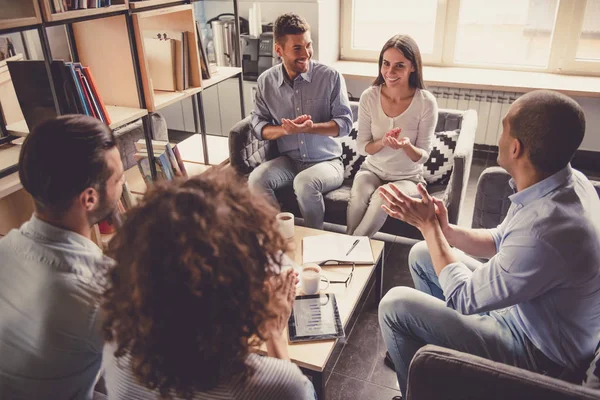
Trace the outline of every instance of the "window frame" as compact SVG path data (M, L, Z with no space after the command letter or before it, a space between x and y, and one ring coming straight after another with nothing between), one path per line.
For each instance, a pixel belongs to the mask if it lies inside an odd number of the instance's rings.
M516 65L510 65L467 63L454 62L460 6L460 0L438 0L438 4L434 37L434 52L429 54L422 54L423 64L429 66L440 66L520 71L543 72L579 75L600 76L600 61L580 60L576 58L577 49L583 24L587 0L558 0L557 14L551 39L550 53L547 65L543 67ZM347 61L363 61L378 62L379 50L352 49L353 0L340 0L341 4L340 23L340 60Z

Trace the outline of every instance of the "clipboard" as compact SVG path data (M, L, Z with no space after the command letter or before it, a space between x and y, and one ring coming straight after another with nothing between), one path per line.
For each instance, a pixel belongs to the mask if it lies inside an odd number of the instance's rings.
M288 329L289 341L292 343L310 341L328 340L346 337L341 321L335 295L332 293L325 293L323 294L296 296L290 318L288 321Z

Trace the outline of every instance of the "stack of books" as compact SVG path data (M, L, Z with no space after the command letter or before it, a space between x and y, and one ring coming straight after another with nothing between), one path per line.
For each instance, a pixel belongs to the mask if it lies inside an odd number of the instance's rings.
M183 161L177 146L164 141L153 140L152 144L157 173L157 178L161 179L172 180L177 177L187 177L187 172ZM138 166L146 184L149 186L152 184L150 165L145 139L141 139L136 142L136 147L137 153L135 154Z
M67 11L74 10L93 8L98 8L111 6L111 0L52 0L53 7L55 13L59 13Z
M189 79L190 73L189 48L189 42L194 43L193 32L167 31L144 31L144 47L152 84L154 90L167 91L183 91L190 87Z
M51 63L51 73L59 108L61 114L82 114L94 117L109 125L111 121L101 97L89 67L85 67L80 63L73 63L56 60ZM8 61L7 63L20 106L30 131L37 125L45 120L56 116L56 110L49 79L44 61L26 60L28 61Z

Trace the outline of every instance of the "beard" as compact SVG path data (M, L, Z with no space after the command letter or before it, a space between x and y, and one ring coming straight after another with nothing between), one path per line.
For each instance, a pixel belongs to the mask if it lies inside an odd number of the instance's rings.
M115 212L118 200L109 199L106 192L106 186L104 186L98 190L100 200L98 208L88 215L88 219L90 226L95 224L105 219L110 216Z

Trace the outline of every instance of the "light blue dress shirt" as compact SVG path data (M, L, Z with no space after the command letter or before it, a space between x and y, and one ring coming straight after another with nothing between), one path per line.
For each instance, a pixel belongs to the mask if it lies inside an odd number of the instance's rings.
M439 279L448 305L464 314L474 314L513 306L508 316L544 354L558 364L572 368L580 367L582 362L588 361L600 339L600 201L594 188L584 175L568 166L554 175L510 197L512 204L503 223L491 231L498 253L480 268L472 272L462 263L451 264L442 270Z
M262 136L262 129L268 125L281 125L283 119L294 119L299 116L305 114L311 115L314 123L321 123L334 120L339 127L339 138L348 135L352 127L352 115L345 82L340 73L333 69L315 61L311 61L308 72L298 75L293 82L293 87L284 81L283 64L279 64L266 71L259 77L255 99L255 107L252 113L252 125L255 136L260 140L264 140ZM340 142L332 137L322 135L301 133L282 137L277 140L279 152L297 161L308 162L318 162L333 159L342 156L342 150Z
M13 230L0 240L0 399L91 399L102 361L103 340L100 328L102 320L98 304L100 290L96 284L98 271L97 266L109 262L100 249L90 240L76 233L53 226L34 216L18 230Z

